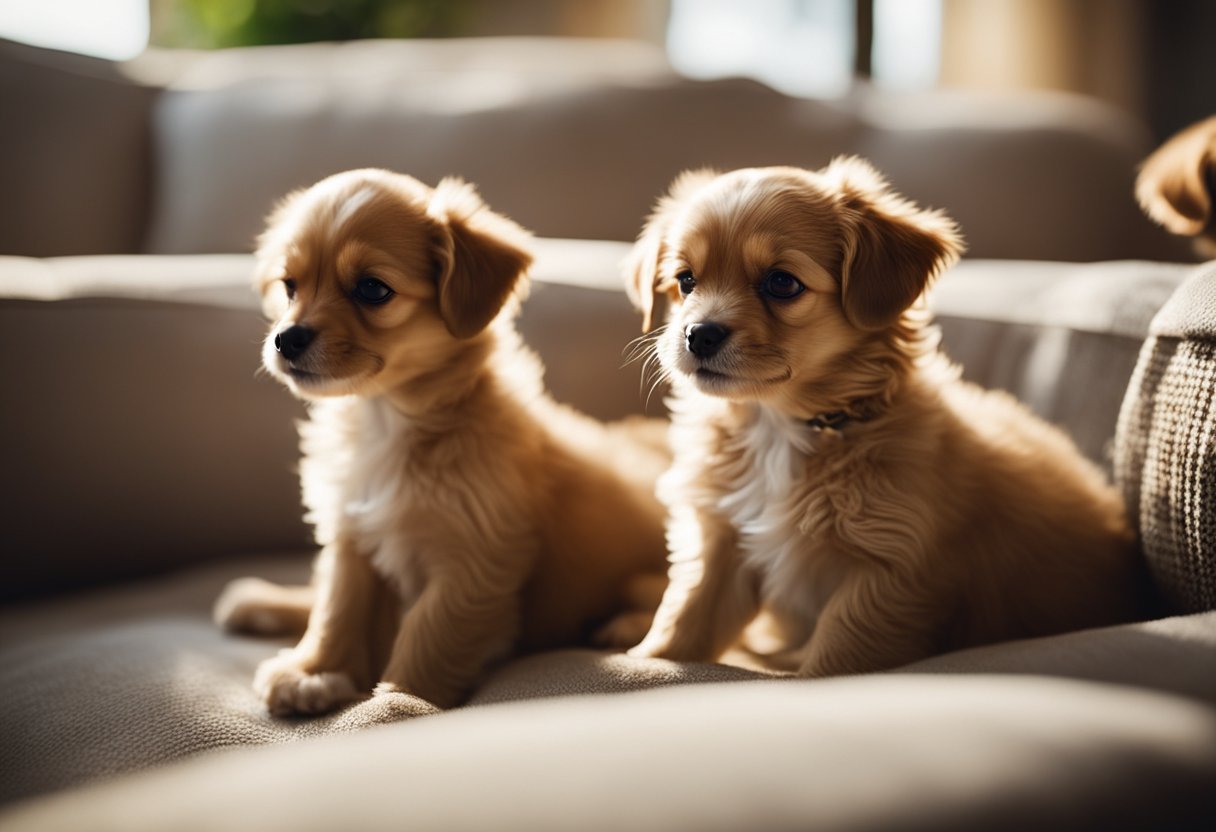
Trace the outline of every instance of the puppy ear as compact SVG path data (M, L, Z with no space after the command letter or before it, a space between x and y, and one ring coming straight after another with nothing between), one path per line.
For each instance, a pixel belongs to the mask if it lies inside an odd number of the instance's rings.
M1198 236L1211 224L1213 216L1213 191L1216 187L1216 116L1188 128L1167 141L1144 162L1136 182L1136 197L1149 217L1172 233L1185 236Z
M823 174L837 187L845 228L841 270L843 312L852 325L865 330L878 330L893 324L906 309L912 305L936 276L955 262L963 251L963 244L955 223L941 212L923 210L894 193L880 174L865 161L855 157L834 159Z
M428 214L437 222L439 230L435 249L439 265L438 300L440 314L448 330L457 338L468 338L484 330L502 309L533 260L529 249L529 235L520 226L489 209L471 186L456 178L444 178L434 190L428 205Z
M660 264L664 254L663 239L684 202L703 186L719 175L713 169L699 169L682 172L673 182L667 193L659 199L623 266L627 295L643 317L642 332L648 332L652 328L656 295L662 292L671 293L675 288L671 281L662 282L660 276Z
M295 228L293 220L297 205L306 190L300 189L290 193L279 201L266 219L266 227L256 240L253 286L261 298L264 316L273 319L279 317L286 308L286 293L275 285L286 277L287 249Z

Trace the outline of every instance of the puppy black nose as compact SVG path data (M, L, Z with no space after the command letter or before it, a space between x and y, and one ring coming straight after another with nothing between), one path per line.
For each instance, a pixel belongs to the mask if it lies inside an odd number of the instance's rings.
M303 354L315 337L315 330L301 325L292 325L276 333L274 343L276 349L287 361L293 361Z
M695 355L700 358L708 358L717 353L730 334L730 330L717 323L709 322L691 324L686 330L687 348Z

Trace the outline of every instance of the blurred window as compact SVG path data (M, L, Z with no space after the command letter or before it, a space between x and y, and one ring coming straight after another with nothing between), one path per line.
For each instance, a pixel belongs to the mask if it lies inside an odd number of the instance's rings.
M676 69L694 78L708 78L738 75L757 78L789 94L828 97L845 94L855 81L858 6L856 0L672 0L667 42L669 56ZM870 62L875 84L888 88L913 89L931 87L937 82L941 39L941 0L874 0Z
M41 46L119 60L131 58L139 54L147 45L149 34L149 0L0 0L0 37Z

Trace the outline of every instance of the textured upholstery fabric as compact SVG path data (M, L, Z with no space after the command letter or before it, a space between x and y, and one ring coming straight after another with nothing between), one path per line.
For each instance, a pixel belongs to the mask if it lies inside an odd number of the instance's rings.
M228 579L246 573L290 583L307 581L309 559L296 557L221 564L146 584L12 609L0 616L0 687L5 705L0 721L0 802L60 789L107 776L137 770L220 747L290 741L433 713L433 706L413 696L398 695L361 702L333 716L310 720L271 719L249 688L256 663L288 643L225 635L209 619L210 606ZM624 691L681 683L753 678L758 674L725 666L634 662L589 652L534 657L506 670L473 698L474 704L581 693Z
M433 713L429 703L406 695L373 699L321 719L279 720L270 718L249 688L255 666L287 642L224 635L209 621L210 606L227 580L248 573L287 583L307 580L306 557L256 559L212 565L149 582L0 612L0 688L5 706L0 712L0 802L8 802L156 766L203 752L233 746L290 742ZM909 665L904 672L922 674L1016 674L1064 677L1136 687L1216 704L1216 613L978 648ZM733 666L640 660L588 650L568 650L517 659L494 672L472 696L469 706L482 707L523 700L627 692L675 685L760 679L766 674ZM586 705L592 720L596 705Z
M1116 471L1127 502L1136 521L1149 564L1168 602L1180 611L1216 610L1216 264L1209 263L1199 268L1154 319L1119 418Z
M787 829L862 830L1201 829L1215 819L1209 790L1216 773L1216 712L1195 703L1141 691L1036 678L911 676L696 686L691 688L473 708L284 747L213 756L0 815L6 830L161 830L165 829L372 830L397 827L452 830Z

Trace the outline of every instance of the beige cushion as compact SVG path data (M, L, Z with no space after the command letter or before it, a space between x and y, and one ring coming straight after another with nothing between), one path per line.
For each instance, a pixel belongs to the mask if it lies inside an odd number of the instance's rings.
M1162 828L1213 817L1209 786L1216 774L1216 617L1210 615L997 646L933 660L900 673L826 681L773 681L732 685L757 675L721 665L684 665L581 650L544 654L512 662L491 676L466 708L438 715L423 701L402 694L364 702L321 720L273 720L266 715L248 687L254 666L279 644L223 635L207 619L207 606L235 566L219 566L153 584L10 612L0 619L0 683L7 705L0 713L0 800L57 791L228 746L272 743L281 747L215 755L82 791L69 791L0 817L4 829L377 829L400 825L425 829L715 829L742 828L919 829L1069 829L1116 823ZM300 561L257 561L245 566L272 579L299 579L307 567ZM1048 679L1041 674L1106 679L1135 687Z

